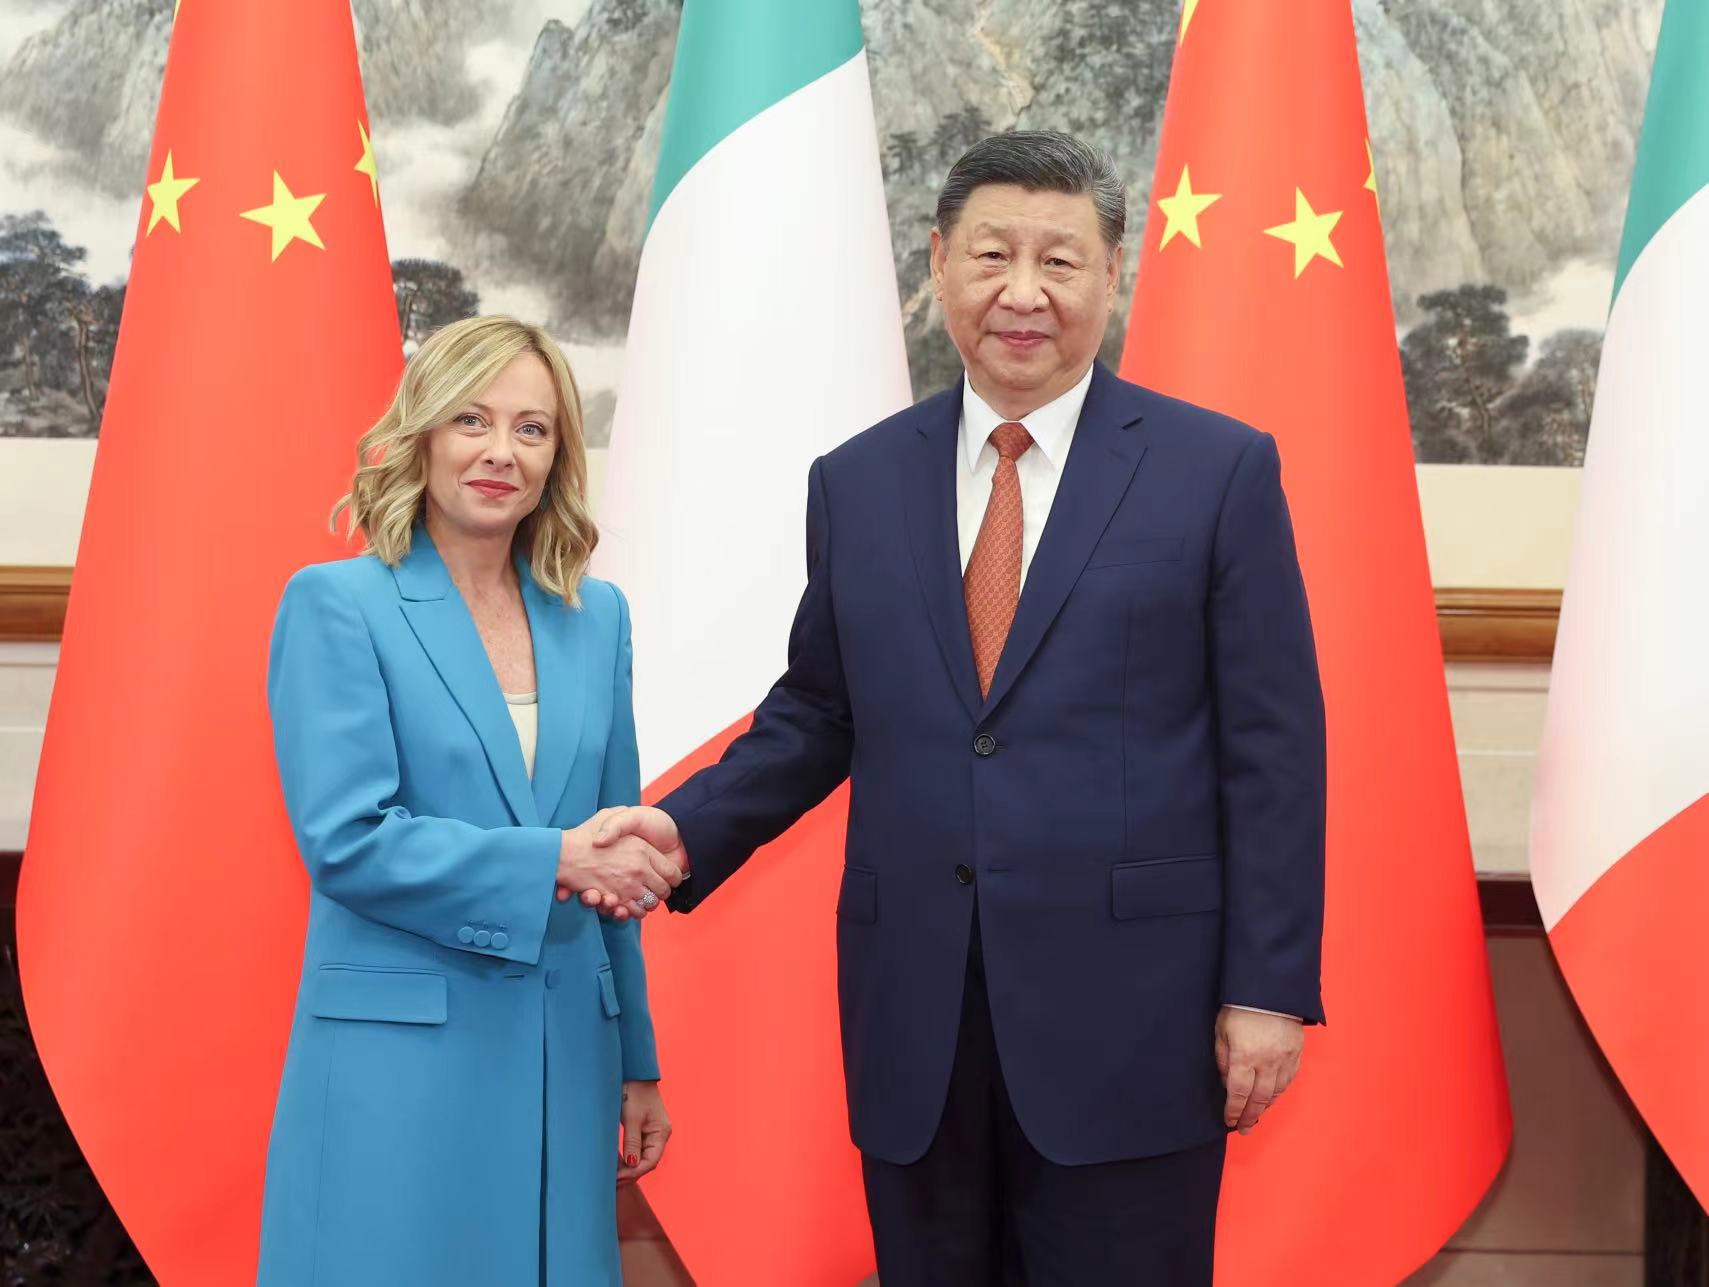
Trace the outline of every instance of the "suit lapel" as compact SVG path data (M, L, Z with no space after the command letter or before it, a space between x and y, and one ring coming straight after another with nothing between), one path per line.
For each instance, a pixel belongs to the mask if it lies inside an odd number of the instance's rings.
M999 704L1040 645L1128 488L1146 447L1135 427L1142 415L1137 391L1115 378L1100 364L1096 366L1049 517L1029 569L1014 620L979 719Z
M519 572L533 640L538 698L538 735L532 787L533 800L542 824L549 825L563 796L579 748L589 682L586 614L546 595L534 581L525 562L519 562Z
M931 623L955 689L971 717L977 717L980 703L963 590L957 525L956 460L961 403L960 382L918 405L914 424L919 434L903 454L902 477L905 515L910 547Z
M469 612L424 528L415 528L410 552L394 572L402 599L402 612L445 686L474 729L515 820L520 825L538 825L538 818L515 728L488 657Z

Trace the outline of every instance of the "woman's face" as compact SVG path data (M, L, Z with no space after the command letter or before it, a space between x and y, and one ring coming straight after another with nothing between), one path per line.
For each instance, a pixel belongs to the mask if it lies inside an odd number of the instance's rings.
M451 532L475 538L509 537L538 504L558 449L556 388L545 361L530 352L513 359L481 394L455 411L448 421L430 430L427 443L427 498L429 511Z

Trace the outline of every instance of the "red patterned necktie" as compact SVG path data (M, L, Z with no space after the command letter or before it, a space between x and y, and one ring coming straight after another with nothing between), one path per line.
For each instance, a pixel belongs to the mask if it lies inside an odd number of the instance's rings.
M1017 609L1021 586L1023 526L1022 497L1016 462L1034 443L1028 431L1019 423L1005 422L994 429L989 438L999 455L988 505L964 575L964 594L981 697L987 696Z

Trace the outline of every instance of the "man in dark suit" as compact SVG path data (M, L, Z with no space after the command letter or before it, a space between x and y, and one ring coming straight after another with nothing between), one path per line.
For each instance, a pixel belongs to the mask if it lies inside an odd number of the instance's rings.
M1325 790L1323 707L1308 613L1273 439L1242 424L1122 381L1096 361L1118 285L1126 196L1107 156L1065 135L1040 131L987 138L956 163L939 199L931 246L934 283L967 377L817 460L808 479L807 587L790 636L788 668L726 755L659 803L611 818L607 837L637 832L693 869L669 905L691 912L761 847L850 777L852 796L837 928L844 1055L852 1134L861 1151L883 1287L1207 1284L1227 1129L1250 1130L1298 1070L1304 1022L1319 1022Z

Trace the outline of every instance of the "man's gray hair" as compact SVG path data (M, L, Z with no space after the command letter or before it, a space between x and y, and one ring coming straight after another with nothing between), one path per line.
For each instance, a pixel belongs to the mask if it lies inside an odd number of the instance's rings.
M971 194L977 187L994 184L1015 185L1027 190L1091 195L1107 250L1113 251L1121 242L1126 229L1126 189L1108 153L1061 131L1014 131L985 138L969 149L952 167L941 190L935 213L937 229L947 238L954 229Z

